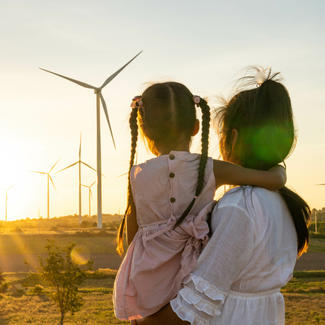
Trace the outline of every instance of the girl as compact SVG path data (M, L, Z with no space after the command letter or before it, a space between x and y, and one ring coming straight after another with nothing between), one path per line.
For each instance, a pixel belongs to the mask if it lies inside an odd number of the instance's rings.
M210 117L210 109L206 101L198 96L194 96L184 85L174 82L155 84L146 89L142 95L135 98L132 103L132 111L130 116L131 140L131 156L130 160L127 209L118 233L118 253L123 253L123 234L125 226L127 227L127 241L130 246L118 272L114 287L114 305L116 317L123 320L130 320L142 318L156 312L174 297L181 286L183 280L195 266L198 257L208 238L209 229L206 219L213 206L213 199L216 188L224 184L252 184L274 189L282 187L285 182L285 174L283 168L279 167L272 171L257 171L237 166L233 164L215 160L208 158L208 144ZM138 126L150 150L158 157L133 167L138 134ZM189 153L191 138L198 132L199 126L195 111L195 105L200 106L202 113L201 155Z

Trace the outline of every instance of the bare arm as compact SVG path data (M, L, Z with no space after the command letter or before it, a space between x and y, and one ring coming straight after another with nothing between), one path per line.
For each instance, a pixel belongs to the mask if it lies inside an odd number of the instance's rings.
M138 230L138 226L137 222L135 205L132 197L131 202L131 204L128 211L126 218L126 222L127 238L127 242L128 246L130 245L134 237Z
M285 185L286 181L286 173L285 169L281 166L276 166L267 171L263 170L258 170L247 168L227 162L219 160L214 160L214 174L216 179L216 183L217 187L227 184L232 185L253 185L266 188L272 190L276 190L281 188Z
M150 316L143 319L137 320L135 324L135 322L132 324L143 325L167 325L165 324L174 325L186 325L190 324L190 323L183 321L176 315L172 309L169 304L164 307L158 312L153 315Z

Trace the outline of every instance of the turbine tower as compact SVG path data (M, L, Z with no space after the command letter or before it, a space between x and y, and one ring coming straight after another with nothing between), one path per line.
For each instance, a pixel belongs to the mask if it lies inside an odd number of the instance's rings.
M84 185L82 183L82 186L86 187L88 189L89 197L89 217L91 217L91 203L92 189L91 191L92 186L97 182L95 180L93 183L89 185L90 186Z
M8 195L8 191L14 186L12 185L6 189L5 192L6 193L5 196L5 220L7 223L7 209Z
M100 106L102 105L106 118L110 131L113 143L115 148L116 148L113 134L109 119L107 110L107 106L103 96L101 92L106 85L111 81L129 64L138 56L143 52L141 51L129 61L118 70L105 80L103 84L99 87L96 87L78 80L41 68L41 70L45 71L65 79L77 84L81 86L89 89L93 89L96 96L96 101L97 139L97 219L98 217L97 227L101 229L102 227L102 186L101 177L102 173L101 168L101 145L100 122Z
M81 188L81 168L82 164L96 172L96 169L95 169L86 163L81 160L81 150L82 144L81 133L80 135L79 154L79 160L68 166L58 171L57 173L61 172L74 166L77 164L78 164L79 174L79 223L81 226L82 218L82 207Z
M37 173L42 175L46 175L47 177L47 217L49 220L50 216L50 212L49 214L50 208L50 194L49 196L50 191L50 187L49 185L51 181L53 187L55 188L55 186L52 178L50 172L54 169L58 162L57 160L53 166L52 166L48 172L38 171L34 171L32 172Z

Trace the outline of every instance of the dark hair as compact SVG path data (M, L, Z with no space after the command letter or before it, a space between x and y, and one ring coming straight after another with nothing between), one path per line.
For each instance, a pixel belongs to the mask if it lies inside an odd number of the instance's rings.
M289 93L282 83L275 77L279 74L272 74L270 69L265 79L257 87L250 89L243 89L236 94L217 111L217 118L220 141L220 150L225 160L231 159L243 167L266 170L282 162L290 153L295 143L295 134L292 109ZM310 209L307 203L299 196L288 188L284 187L279 191L289 210L294 222L298 239L298 254L300 255L307 249L309 241L308 225L310 220ZM234 150L232 150L233 132L234 128L238 133L238 135ZM254 77L247 76L241 79L251 84L255 81ZM257 72L261 71L256 67Z
M128 182L127 207L122 221L119 228L117 238L117 253L123 254L123 236L125 228L125 219L134 204L132 196L130 181L130 175L131 169L134 163L138 132L138 125L150 149L154 154L158 155L162 147L167 153L175 148L175 144L185 141L190 142L196 119L196 111L192 93L182 84L175 82L154 83L144 91L141 97L142 105L138 106L132 110L130 117L131 139L131 153ZM190 211L197 197L202 191L204 183L204 176L208 153L210 114L210 109L206 101L201 98L199 103L202 113L202 136L201 140L202 146L198 172L198 180L194 198L177 221L175 227L179 225L186 217Z

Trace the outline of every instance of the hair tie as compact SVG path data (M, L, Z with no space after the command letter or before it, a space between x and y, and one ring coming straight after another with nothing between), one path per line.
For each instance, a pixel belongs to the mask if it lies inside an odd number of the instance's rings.
M144 107L143 106L142 96L136 96L132 99L131 106L132 109Z
M255 81L257 87L261 86L262 84L268 80L272 79L278 74L276 74L272 76L271 73L271 68L269 67L265 68L261 67L257 67L256 69L256 73L254 77Z
M194 103L197 105L199 105L201 100L200 96L196 95L194 95L193 98Z

